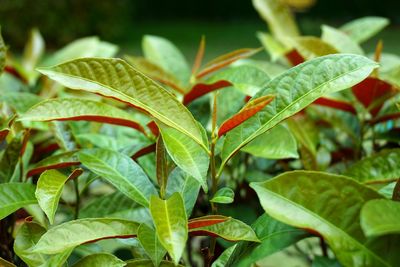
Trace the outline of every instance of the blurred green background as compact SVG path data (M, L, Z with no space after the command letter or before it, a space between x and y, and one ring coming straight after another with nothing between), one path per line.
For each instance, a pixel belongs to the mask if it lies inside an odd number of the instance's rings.
M11 50L15 53L21 50L27 38L29 30L33 27L39 28L46 42L47 50L54 50L77 38L92 35L97 35L104 40L119 44L121 48L121 53L139 54L141 37L145 34L159 35L168 38L178 45L190 60L195 54L199 40L202 34L206 35L207 41L207 58L241 47L258 47L259 43L255 36L255 31L267 31L266 25L259 17L252 5L250 0L200 0L196 1L180 0L167 1L163 0L41 0L37 1L27 0L0 0L0 23L4 37ZM377 37L365 44L367 51L372 51L378 39L383 38L386 52L399 52L400 30L400 0L394 0L321 0L317 0L312 6L305 8L294 8L302 33L308 35L319 35L321 23L337 26L358 17L374 15L388 17L391 21L391 25ZM284 0L297 4L309 0Z

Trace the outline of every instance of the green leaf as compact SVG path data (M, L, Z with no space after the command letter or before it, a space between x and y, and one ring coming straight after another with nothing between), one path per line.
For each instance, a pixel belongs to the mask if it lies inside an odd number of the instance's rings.
M391 149L389 150L384 150L368 157L366 157L352 165L344 172L344 174L360 182L371 182L376 181L389 182L400 177L400 149Z
M382 249L376 243L372 245L367 243L367 239L362 233L359 221L359 217L362 205L370 200L381 198L379 194L373 190L360 184L353 180L346 177L320 172L294 171L285 173L263 183L251 183L250 185L256 192L265 211L274 218L290 225L315 231L322 235L342 264L346 266L390 266L391 259L386 259L382 254Z
M112 150L102 149L94 149L90 150L81 151L78 156L83 165L84 165L96 174L102 177L112 184L124 194L145 207L149 207L149 200L151 195L156 195L158 194L154 186L139 165L127 156Z
M164 143L166 149L171 158L176 164L180 168L191 175L200 183L203 188L206 193L207 191L207 174L209 166L209 155L195 141L186 135L183 134L179 131L162 123L158 123L159 127Z
M234 192L231 188L225 187L222 188L218 190L210 201L211 202L215 203L228 204L233 202L235 193Z
M159 240L163 246L168 252L176 264L178 264L184 250L188 236L188 228L186 215L183 200L179 193L175 193L167 200L162 200L156 196L152 196L150 202L150 210Z
M297 158L299 157L297 150L297 144L296 140L290 131L285 127L281 125L277 125L269 131L262 134L257 137L240 150L246 152L254 156L259 157L270 159Z
M229 266L227 263L232 254L235 249L237 245L233 245L226 249L224 251L212 264L211 267L224 267Z
M31 204L35 204L37 202L35 196L35 186L31 184L23 183L2 183L0 186L0 220L4 218L15 211L23 207Z
M252 0L253 5L261 17L268 23L270 30L274 36L280 41L285 43L287 37L296 37L300 35L299 31L293 16L290 10L282 1L278 0Z
M230 82L234 87L242 92L247 95L253 96L258 91L263 88L268 83L270 79L268 75L263 71L258 68L248 65L241 65L224 69L218 72L207 80L207 83L214 83L221 80L225 80Z
M335 48L340 52L343 53L347 53L358 54L363 55L364 53L361 47L350 37L345 33L332 27L326 25L322 25L322 40L333 46Z
M125 262L127 263L126 267L154 267L153 263L151 260L143 259L134 259L136 260L130 260ZM173 263L173 262L163 260L158 267L185 267L182 265L178 264L178 265Z
M45 50L45 43L38 29L35 28L30 31L30 35L29 39L24 48L22 63L23 68L24 66L24 71L26 71L28 75L28 80L30 84L34 83L38 75L39 74L33 70L37 65L41 58Z
M86 99L70 98L65 98L63 99L49 99L41 102L30 109L18 119L20 120L39 121L49 121L58 120L62 121L69 120L83 120L101 122L132 127L144 133L144 129L129 113L107 104L96 101Z
M68 60L80 58L91 57L111 57L115 55L118 50L118 47L110 43L102 41L97 37L93 36L94 37L86 37L78 39L70 43L58 51L43 63L44 66L50 66L64 62Z
M332 55L316 58L294 67L270 81L265 88L257 93L254 98L270 94L277 95L272 102L254 116L228 133L225 139L222 152L223 163L221 165L220 172L228 160L240 149L258 136L267 131L280 122L298 112L310 104L321 96L348 88L365 79L378 64L362 56L354 55L338 54L340 55Z
M94 198L85 206L80 209L79 216L81 218L94 218L109 217L116 218L116 214L128 210L133 210L139 207L131 198L129 198L124 194L118 191L107 195L105 195L100 197Z
M48 230L40 239L31 252L36 253L53 254L65 251L66 250L88 242L93 242L98 240L111 238L132 237L136 236L139 225L137 222L119 219L103 218L91 218L87 219L72 220L56 226Z
M274 219L267 214L262 214L254 223L252 227L262 243L239 242L232 252L227 262L226 266L246 267L270 255L294 244L309 235L306 231L299 229L293 227L278 221Z
M36 223L30 222L25 222L19 229L16 235L14 245L14 251L28 266L33 267L39 266L42 267L46 267L63 266L63 265L71 253L73 249L68 249L61 253L52 255L51 256L38 253L32 253L32 249L38 241L42 235L46 232L46 229Z
M313 267L341 267L340 263L336 260L334 259L330 259L326 257L316 256L313 261L312 266Z
M38 174L46 170L51 169L62 168L75 165L78 165L79 163L77 156L77 151L69 151L67 152L66 152L50 156L40 161L32 166L27 175L28 177L34 175Z
M267 51L270 55L271 59L273 62L280 58L288 52L289 52L290 48L288 48L277 40L272 36L268 33L262 32L257 32L257 37Z
M143 52L146 58L151 62L162 67L165 71L170 73L180 80L183 85L187 84L191 75L191 71L189 66L186 60L182 54L179 50L173 43L166 39L161 37L150 35L144 35L142 42L142 46Z
M0 29L0 74L2 73L6 64L6 58L7 48L4 42L3 38L1 34L1 27Z
M190 227L189 233L193 235L204 235L217 236L222 238L228 241L239 241L243 240L247 241L260 242L260 241L250 226L236 219L229 217L219 216L226 219L220 222L208 225L198 225L201 227ZM207 218L213 219L213 216L205 216L190 220L189 223L201 220L207 221Z
M400 234L400 202L384 199L377 200L372 200L366 203L363 207L361 211L361 226L364 232L367 236L374 237L383 235L394 234Z
M347 34L354 40L359 43L364 42L374 36L389 24L389 20L385 18L381 17L375 17L371 16L369 17L365 17L357 19L343 25L340 29Z
M40 238L47 230L38 224L30 222L26 222L21 226L16 235L14 245L14 250L17 255L29 266L38 266L42 264L46 261L46 256L38 253L31 253L31 249L37 242Z
M184 201L184 204L187 216L190 217L198 196L200 188L200 183L192 176L188 173L183 171L179 168L175 168L170 174L168 178L167 186L166 191L166 197L171 197L173 193L178 192L180 193Z
M4 152L2 153L0 161L0 182L7 182L12 181L13 176L16 172L16 166L17 168L19 161L20 163L21 152L24 143L23 139L24 139L23 135L16 135L10 142L7 146Z
M66 181L68 180L68 176L64 175L56 170L47 170L41 174L38 180L35 195L41 208L46 214L49 219L51 225L54 223L54 218L58 205L62 190Z
M193 117L187 109L171 94L155 82L138 71L124 61L119 59L84 58L67 62L51 68L41 69L39 71L50 78L71 89L83 90L109 97L128 103L146 112L165 124L176 129L194 140L198 143L207 151L208 149L203 143L201 131Z
M140 71L152 78L161 82L165 81L170 82L175 84L179 84L179 81L173 75L166 71L160 66L153 63L146 59L147 58L128 56L123 57L132 65Z
M5 92L0 95L0 100L5 102L9 105L16 110L17 113L23 113L25 112L34 105L40 102L41 98L38 96L34 94L25 92Z
M105 253L97 253L85 257L83 258L73 265L73 267L94 267L92 266L101 267L121 267L126 266L126 263L115 256L111 254Z
M303 37L297 37L289 39L295 49L300 53L302 57L306 59L310 59L331 54L334 54L338 52L335 48L335 47L330 44L325 41L327 40L322 40L319 38L311 36L305 36Z
M137 237L143 247L155 266L159 266L159 265L163 258L166 253L166 251L160 242L157 236L156 231L145 224L141 224L138 230L138 235Z

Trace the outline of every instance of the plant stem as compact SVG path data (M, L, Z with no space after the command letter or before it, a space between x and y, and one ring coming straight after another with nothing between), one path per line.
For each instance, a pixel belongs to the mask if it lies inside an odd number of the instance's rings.
M76 198L75 213L74 218L75 220L78 219L79 215L80 199L79 189L78 185L78 181L77 179L73 179L74 186L75 190Z
M211 197L214 196L217 190L217 183L218 183L216 171L215 160L215 148L218 138L216 134L217 109L217 93L214 93L214 99L212 117L212 131L211 135L210 160L210 168L212 188L211 191ZM211 264L214 255L216 243L216 238L212 237L210 242L209 259L208 264ZM212 214L217 214L217 204L212 202L211 203Z

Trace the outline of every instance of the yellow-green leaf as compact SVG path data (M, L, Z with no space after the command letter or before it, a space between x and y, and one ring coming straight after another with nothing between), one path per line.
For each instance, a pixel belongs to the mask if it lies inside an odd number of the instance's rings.
M188 231L187 218L182 197L179 193L174 193L169 199L163 200L153 195L150 202L150 209L158 237L161 243L168 252L177 265L183 253L188 236Z

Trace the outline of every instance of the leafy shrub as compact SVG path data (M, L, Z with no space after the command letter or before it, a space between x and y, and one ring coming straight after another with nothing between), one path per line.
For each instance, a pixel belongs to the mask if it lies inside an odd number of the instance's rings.
M38 30L32 31L21 61L6 56L5 45L1 42L1 65L4 72L1 77L1 135L0 187L1 249L2 265L13 266L11 262L33 266L64 266L67 261L75 266L170 266L178 265L247 266L295 244L301 257L314 266L383 266L396 266L399 244L399 169L400 155L397 123L400 114L397 110L400 62L399 56L382 53L382 42L378 42L375 54L366 56L360 45L387 25L385 18L367 17L346 24L339 29L322 25L322 37L301 36L288 8L278 1L254 0L254 6L269 26L271 32L257 34L271 57L271 61L248 59L262 49L238 49L202 65L206 38L201 39L194 65L191 69L184 56L169 40L155 36L144 36L143 41L143 57L125 56L125 60L114 58L118 47L94 37L80 39L42 60L44 43ZM310 251L296 244L310 245Z

